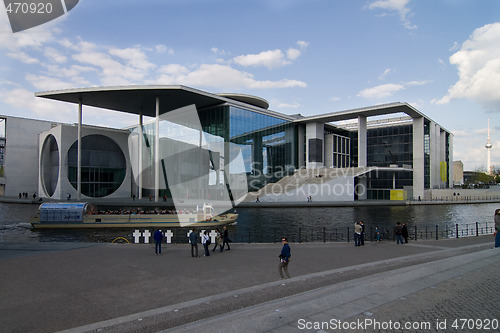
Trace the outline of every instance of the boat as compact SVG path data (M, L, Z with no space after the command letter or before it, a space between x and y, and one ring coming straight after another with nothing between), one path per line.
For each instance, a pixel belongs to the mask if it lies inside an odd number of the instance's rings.
M31 224L34 229L52 229L57 228L61 229L72 228L144 228L209 227L225 225L235 223L238 216L236 213L227 213L215 215L213 206L209 204L198 205L195 209L191 210L169 211L165 210L159 211L143 211L138 209L127 211L120 210L116 211L98 211L95 206L85 202L72 203L70 202L60 202L58 203L44 203L40 205L37 216L32 219Z

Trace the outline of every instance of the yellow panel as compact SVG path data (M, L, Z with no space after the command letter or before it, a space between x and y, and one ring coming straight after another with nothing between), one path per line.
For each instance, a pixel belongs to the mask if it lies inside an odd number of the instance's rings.
M405 191L403 190L390 190L390 200L405 200Z
M440 164L440 175L441 181L446 182L447 180L447 163L445 161L441 161Z

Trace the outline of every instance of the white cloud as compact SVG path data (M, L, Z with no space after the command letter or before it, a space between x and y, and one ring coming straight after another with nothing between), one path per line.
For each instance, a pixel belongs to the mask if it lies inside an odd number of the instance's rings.
M487 151L484 146L487 138L487 130L486 123L484 128L474 130L469 128L453 129L452 132L454 134L453 141L454 146L453 157L454 160L461 160L464 164L464 169L468 171L473 171L482 167L486 168L487 155ZM491 159L492 165L499 166L500 165L494 154L495 147L500 147L500 142L492 137L493 146Z
M365 89L360 92L357 96L365 98L385 98L390 96L399 91L404 89L404 85L398 84L384 84L382 85L381 85L370 88Z
M449 102L453 99L466 98L477 102L488 108L500 112L500 23L489 24L475 30L468 40L463 43L461 49L452 55L449 60L451 64L457 66L459 79L453 86L449 88L448 93L440 99L434 102L438 104L444 104Z
M155 46L155 51L158 53L168 53L169 55L173 55L174 53L173 49L171 49L166 46L162 44L159 44Z
M238 56L232 59L234 62L242 66L247 67L251 66L258 67L262 66L266 67L270 69L290 64L291 62L287 60L283 51L278 49L274 50L264 51L258 54L251 54Z
M4 102L16 108L27 110L35 114L38 118L47 119L49 116L51 120L58 121L70 121L70 119L75 119L75 110L70 107L69 104L57 103L56 104L52 101L36 98L32 92L21 88L10 90L0 90L0 99Z
M297 40L297 45L299 45L299 47L303 49L307 48L309 44L308 42L299 40L298 42Z
M374 98L379 99L389 97L400 91L412 86L421 86L426 84L431 81L410 81L398 84L394 84L392 83L375 86L376 87L367 88L363 90L357 94L358 97L369 98Z
M411 29L409 30L417 29L417 26L411 23L409 19L412 15L411 10L407 6L410 0L379 0L371 2L368 6L368 9L372 10L376 9L380 9L389 11L393 11L397 12L399 16L401 21L406 29Z
M59 52L58 50L52 47L46 47L44 51L44 53L45 57L51 61L58 63L64 63L67 61L67 57Z
M306 83L301 81L284 79L277 81L257 81L252 74L237 70L227 65L215 64L203 64L191 70L181 65L171 65L164 67L160 70L161 76L152 82L163 84L179 84L206 87L228 89L236 89L241 88L256 89L307 87Z
M453 47L450 47L449 51L451 52L455 51L459 49L459 44L455 41L452 46Z
M392 70L389 68L388 68L377 78L380 80L384 79Z
M263 66L271 69L284 66L289 65L300 56L302 52L308 45L308 43L304 41L298 41L297 44L300 48L300 49L290 47L287 51L283 51L279 49L263 51L257 54L242 55L232 58L235 63L245 67L259 67Z
M30 56L26 53L21 51L16 51L18 52L10 52L6 54L11 58L15 59L23 63L28 64L34 64L39 63L39 60L36 58Z
M291 103L278 103L277 107L280 108L290 108L295 109L301 107L301 105L297 103L289 104Z

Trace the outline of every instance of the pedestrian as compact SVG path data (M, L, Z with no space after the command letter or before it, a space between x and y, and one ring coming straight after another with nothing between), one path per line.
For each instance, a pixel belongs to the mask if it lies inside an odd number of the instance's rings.
M397 242L397 244L405 244L403 243L402 234L402 227L400 222L397 222L396 226L394 228L394 234L396 238Z
M282 242L283 246L281 252L279 256L280 259L279 268L278 268L281 279L284 279L283 271L284 271L287 277L290 278L290 275L288 271L288 265L290 260L291 254L289 245L286 237L282 237Z
M214 248L213 247L212 251L215 251L217 247L218 246L219 246L222 252L222 238L221 233L219 228L216 228L216 234Z
M362 246L364 246L365 230L365 226L363 221L360 221L361 228L362 230L361 229L360 244Z
M225 225L223 228L223 241L222 246L220 251L222 252L225 247L225 244L227 244L227 250L230 250L229 242L230 244L231 240L229 239L227 227Z
M196 228L194 228L189 235L189 242L191 245L191 251L192 257L198 257L198 235L196 231Z
M210 248L208 248L211 242L210 237L207 233L207 232L208 231L204 230L201 238L202 244L204 248L205 254L204 256L210 256L209 249Z
M407 244L408 242L409 235L408 230L406 223L403 223L402 228L402 236L404 239L404 243Z
M160 229L157 229L154 234L153 236L155 244L155 255L161 255L161 243L163 239L163 235Z
M375 237L376 241L380 242L381 240L381 235L379 230L377 226L375 228Z
M260 202L259 196L256 197L256 202Z
M355 222L354 229L354 236L355 246L360 246L361 244L361 238L362 228L359 222Z

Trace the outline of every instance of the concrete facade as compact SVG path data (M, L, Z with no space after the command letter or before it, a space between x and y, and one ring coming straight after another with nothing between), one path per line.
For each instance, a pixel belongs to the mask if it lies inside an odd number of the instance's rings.
M39 142L38 153L40 162L40 176L37 181L38 185L38 192L41 197L63 200L66 199L68 194L75 199L77 195L77 191L69 181L68 172L68 156L70 148L78 140L77 126L60 124L48 130L40 133L37 142ZM111 198L131 197L131 164L128 151L128 140L129 132L98 127L84 126L82 129L82 137L93 135L102 135L114 141L121 149L126 161L126 175L120 187L113 193L106 197ZM57 171L52 172L44 171L44 162L47 159L43 157L49 152L43 150L49 140L53 140L57 146L57 151L53 151L52 155L57 154L57 157L52 157L52 160L56 159L59 161ZM51 190L47 189L50 182L54 188ZM82 195L83 200L89 197ZM50 180L47 177L56 177Z
M21 193L27 192L31 198L34 193L39 194L38 181L39 176L38 171L38 134L49 129L58 124L54 122L28 119L9 116L3 116L6 120L5 137L6 141L5 154L4 177L0 178L0 183L4 185L5 191L4 196L17 196Z

